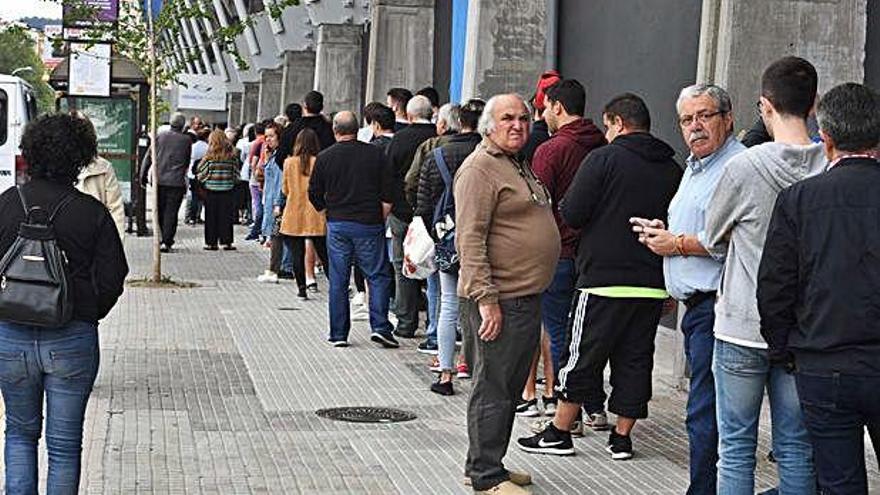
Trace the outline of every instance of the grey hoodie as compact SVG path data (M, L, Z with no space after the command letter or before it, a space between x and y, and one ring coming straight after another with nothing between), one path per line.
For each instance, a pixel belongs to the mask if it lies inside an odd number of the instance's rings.
M730 159L708 206L705 229L698 239L714 258L726 261L716 301L714 331L716 338L739 345L756 348L768 348L761 335L756 293L757 275L766 235L777 195L783 189L807 177L821 172L827 164L822 144L792 145L769 142L750 148Z

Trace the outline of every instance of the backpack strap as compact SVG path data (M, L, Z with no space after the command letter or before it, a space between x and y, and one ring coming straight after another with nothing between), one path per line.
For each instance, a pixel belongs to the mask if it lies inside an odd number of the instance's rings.
M26 217L28 216L29 212L25 198L21 186L16 186L17 191L19 196L20 202L23 208Z
M48 224L51 225L53 224L56 217L75 197L75 194L71 192L66 195L62 199L56 206L53 211L48 220Z
M447 165L443 156L442 149L438 147L433 150L433 155L445 186L444 190L438 202L435 206L433 218L433 225L439 222L450 201L452 194L452 177Z
M442 149L439 147L433 150L434 157L439 171L443 180L447 187L451 187L452 183L452 180L450 172L443 156Z

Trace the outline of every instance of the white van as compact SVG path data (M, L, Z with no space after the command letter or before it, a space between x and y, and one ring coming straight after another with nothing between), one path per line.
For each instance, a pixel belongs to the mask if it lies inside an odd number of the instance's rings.
M37 112L36 96L33 88L29 83L18 77L0 74L0 193L18 183L23 183L25 179L26 165L20 154L19 148L24 129L28 122L36 118Z

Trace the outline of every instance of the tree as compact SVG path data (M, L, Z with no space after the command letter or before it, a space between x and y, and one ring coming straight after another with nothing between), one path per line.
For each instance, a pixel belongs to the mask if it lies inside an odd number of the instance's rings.
M17 69L30 67L30 70L19 70L16 75L27 81L34 87L37 97L38 108L40 112L51 111L54 107L54 90L44 81L45 71L43 63L36 51L36 43L23 27L13 25L0 31L0 74L11 74Z
M199 50L209 50L212 43L216 43L228 53L241 69L247 69L247 63L236 50L234 40L248 26L252 26L256 20L253 16L229 21L227 25L214 24L210 0L164 0L158 16L152 16L154 2L160 0L144 0L147 15L142 14L140 1L119 1L120 10L118 22L111 24L98 23L97 11L88 0L56 0L64 4L66 21L84 21L94 25L87 30L85 38L91 40L112 40L114 52L128 58L138 65L147 78L150 90L150 107L149 130L150 142L155 144L158 108L161 104L158 94L158 89L174 83L180 84L179 76L185 72L188 63L196 62L199 57L199 53L189 53L182 55L173 51L173 46L159 42L159 36L165 32L172 39L178 39L181 32L180 19L187 23L194 19L211 23L211 28L199 33ZM156 208L153 209L152 227L154 232L153 247L153 264L151 278L154 283L162 283L160 240L160 225ZM278 18L288 6L299 5L299 0L272 0L266 12L274 18ZM155 146L151 146L151 183L156 185L161 164L157 162ZM158 204L158 188L153 187L153 204Z

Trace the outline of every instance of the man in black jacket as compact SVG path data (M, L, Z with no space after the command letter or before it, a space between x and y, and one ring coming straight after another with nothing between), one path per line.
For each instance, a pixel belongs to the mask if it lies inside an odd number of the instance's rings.
M169 253L175 241L175 237L178 224L178 213L186 191L186 173L191 161L192 140L189 134L182 132L187 118L181 113L175 113L170 120L171 129L158 135L155 142L158 165L158 183L153 185L158 188L158 202L156 214L158 215L161 233L161 242L160 251ZM144 158L141 169L141 184L147 183L152 162L152 155L149 149Z
M880 163L870 154L880 141L880 101L875 93L861 84L847 83L829 90L816 108L820 131L830 163L826 172L795 184L779 193L767 235L759 270L757 292L762 334L769 346L771 362L794 371L800 403L813 446L820 490L824 493L868 493L862 430L867 425L880 423L880 293L880 194L876 191L880 180Z
M393 236L392 251L392 261L396 277L395 307L398 323L396 333L399 337L410 338L414 337L418 324L418 312L420 289L419 281L406 278L402 273L403 255L403 243L409 224L413 217L413 206L407 202L404 192L405 175L410 168L417 149L422 142L436 136L436 126L430 120L433 113L430 100L423 96L414 96L407 104L406 109L410 125L396 132L387 149L387 154L391 161L394 173L394 204L388 222Z
M608 409L618 416L616 426L612 428L607 448L613 460L632 458L632 443L629 435L637 419L646 418L651 397L654 341L666 294L663 276L663 260L640 244L629 223L631 217L663 218L680 181L681 170L673 158L675 150L650 134L650 116L642 98L632 94L623 94L611 100L602 111L609 145L593 150L579 168L561 203L560 212L567 225L581 230L577 253L578 291L573 299L566 342L561 357L556 390L560 399L554 420L539 434L517 440L521 449L528 452L561 455L574 454L570 430L583 404L597 410L604 401L603 372L610 359L613 386Z
M281 134L277 155L278 164L282 165L284 160L292 154L296 138L301 130L305 128L310 128L316 132L322 149L323 150L334 144L335 140L331 124L323 114L324 97L319 91L311 91L304 96L301 110L302 116L298 118L299 105L291 104L285 109L290 123Z

